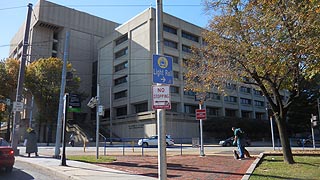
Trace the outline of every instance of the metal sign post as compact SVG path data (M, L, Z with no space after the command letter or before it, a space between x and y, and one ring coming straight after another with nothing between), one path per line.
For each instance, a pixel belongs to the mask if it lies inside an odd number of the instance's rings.
M63 130L62 143L63 141L62 145L62 149L61 164L63 166L67 166L66 161L66 129L67 117L68 109L69 99L69 95L67 92L64 97L64 111L63 126Z

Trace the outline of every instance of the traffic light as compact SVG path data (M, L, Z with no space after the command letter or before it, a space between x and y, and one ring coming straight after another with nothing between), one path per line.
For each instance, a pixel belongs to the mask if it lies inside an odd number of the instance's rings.
M4 112L6 109L6 105L4 103L0 103L0 111Z

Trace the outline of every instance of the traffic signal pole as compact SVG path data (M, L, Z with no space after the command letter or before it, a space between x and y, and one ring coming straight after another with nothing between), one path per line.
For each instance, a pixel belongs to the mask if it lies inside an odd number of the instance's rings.
M29 37L30 26L31 20L32 4L30 3L29 2L28 7L27 19L26 22L24 36L22 54L22 56L20 64L18 80L16 95L16 102L21 102L22 98L23 86L25 75L25 68L27 53ZM12 140L11 145L14 151L14 155L19 155L19 151L17 148L19 141L19 132L21 117L21 113L20 111L16 111L14 112L13 129Z

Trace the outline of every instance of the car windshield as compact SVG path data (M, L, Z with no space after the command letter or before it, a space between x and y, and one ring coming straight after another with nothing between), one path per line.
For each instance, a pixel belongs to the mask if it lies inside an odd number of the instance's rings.
M0 146L10 146L10 144L5 140L1 138L0 141Z

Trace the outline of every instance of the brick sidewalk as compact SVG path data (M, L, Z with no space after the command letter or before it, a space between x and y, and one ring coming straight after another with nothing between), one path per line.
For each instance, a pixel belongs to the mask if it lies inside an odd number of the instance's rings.
M256 158L249 158L242 160L236 160L231 156L224 156L210 155L203 157L198 156L194 155L186 155L182 156L167 156L167 176L169 180L240 180L255 159ZM100 166L104 166L110 168L124 171L129 172L135 174L153 177L157 178L158 176L157 156L116 156L117 160L115 162L109 163L99 164Z

